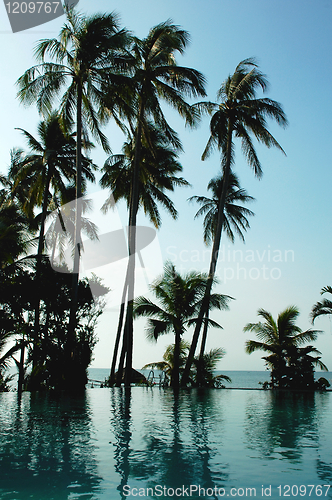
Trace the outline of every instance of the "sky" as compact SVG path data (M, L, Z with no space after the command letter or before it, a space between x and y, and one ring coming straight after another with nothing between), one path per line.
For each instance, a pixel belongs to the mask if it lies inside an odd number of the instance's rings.
M290 124L285 130L270 121L269 129L287 153L256 146L264 174L261 180L256 179L242 155L240 144L236 143L235 169L242 187L257 200L249 206L256 214L251 218L245 244L238 240L233 244L223 236L218 268L219 285L214 290L233 297L228 311L212 312L210 316L224 326L222 330L209 330L207 348L224 347L226 354L217 367L221 370L264 370L263 353L245 354L245 341L253 336L243 332L245 324L258 321L257 310L263 307L275 317L289 305L296 305L301 312L297 323L304 331L312 327L309 316L312 306L319 300L321 288L332 283L331 238L331 204L332 167L331 154L332 10L332 0L211 0L204 2L196 0L140 1L124 0L120 2L79 0L78 9L87 14L116 11L120 16L121 24L140 37L145 37L151 27L169 18L189 32L192 41L183 57L178 58L178 63L201 71L207 79L208 100L215 101L219 86L243 59L255 56L262 72L266 74L270 84L267 96L281 103ZM139 271L142 287L137 292L148 294L144 281L162 272L162 263L170 258L181 272L207 270L210 258L209 249L203 243L202 219L194 219L197 208L186 200L192 195L207 195L206 186L220 171L219 153L215 153L204 163L200 159L209 136L209 118L204 118L197 130L188 130L176 113L164 107L170 123L178 132L185 148L180 160L183 166L183 174L192 187L178 188L171 196L180 215L175 222L164 211L162 224L152 247L141 252L147 269ZM34 134L40 118L35 108L22 106L16 98L15 80L34 64L33 47L39 39L56 37L64 21L62 17L41 26L13 34L2 3L0 9L0 48L2 72L0 76L1 112L0 173L8 171L11 147L26 147L17 126ZM106 368L110 366L117 321L119 294L115 281L122 262L109 269L100 267L94 271L110 283L110 305L101 317L97 330L99 341L95 349L93 366ZM138 369L148 362L160 360L166 346L175 340L171 335L160 338L156 345L147 341L144 334L145 319L135 322L133 365ZM314 327L322 331L314 345L322 352L322 360L332 371L332 320L327 317L316 319ZM110 212L100 225L107 231L126 224L126 212L121 204L116 212ZM120 153L123 138L119 130L111 122L105 129L114 153ZM98 146L91 155L100 168L106 159L105 153ZM100 199L99 188L97 184L88 190L96 199ZM150 225L140 213L139 224ZM184 337L190 341L192 332L188 331Z

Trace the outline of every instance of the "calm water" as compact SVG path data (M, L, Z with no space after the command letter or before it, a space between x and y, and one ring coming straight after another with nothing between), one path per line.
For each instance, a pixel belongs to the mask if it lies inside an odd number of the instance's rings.
M216 374L223 374L228 376L231 378L231 382L224 382L225 388L261 388L260 382L261 384L265 381L270 381L270 371L242 371L238 370L234 371L227 371L223 370L221 371L217 371ZM98 381L104 381L109 375L111 369L99 368L89 368L89 378ZM332 372L324 372L320 371L315 373L315 378L325 377L329 381L332 388ZM148 377L150 370L138 370L147 377ZM158 375L158 371L155 369L155 375ZM94 387L98 387L98 384L94 383ZM158 382L158 377L155 382Z
M191 489L193 499L203 498L244 497L250 496L276 498L283 496L310 498L332 498L332 397L332 393L292 395L277 395L264 391L209 390L204 392L197 390L181 392L178 398L169 390L134 387L129 393L121 389L88 389L83 397L70 398L60 395L24 393L19 401L15 393L0 393L0 452L1 456L0 499L22 500L82 499L87 500L135 498L188 498ZM327 488L318 485L330 485L331 489L326 496Z

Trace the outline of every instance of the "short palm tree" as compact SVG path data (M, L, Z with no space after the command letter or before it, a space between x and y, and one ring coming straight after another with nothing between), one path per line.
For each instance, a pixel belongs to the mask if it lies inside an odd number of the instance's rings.
M43 40L36 46L35 55L39 64L27 70L18 80L19 91L18 96L21 101L27 104L37 104L38 111L45 115L50 114L53 101L60 96L60 115L64 124L69 127L75 122L77 143L76 156L76 201L82 197L82 146L87 136L87 129L90 129L106 151L110 152L108 142L100 127L109 118L110 104L106 110L104 89L106 84L116 86L120 83L119 71L125 64L125 60L122 56L130 38L126 30L120 29L116 14L98 14L88 17L77 13L71 8L65 7L66 21L57 38ZM76 211L75 260L74 264L73 295L70 326L72 337L75 326L79 272L81 203L77 202ZM45 61L48 56L56 62ZM114 97L117 92L113 89ZM116 106L111 109L115 112Z
M215 370L218 362L223 358L225 354L225 350L222 348L215 348L194 359L194 365L196 365L196 372L193 383L199 386L214 388L219 388L224 387L223 384L224 381L231 382L231 378L226 375L215 375Z
M135 149L133 165L133 176L129 220L129 253L130 257L128 267L128 302L126 316L126 327L124 335L124 344L126 348L126 384L130 386L130 380L132 365L133 337L133 322L132 297L134 297L136 238L136 222L140 196L139 190L140 168L142 148L142 140L145 125L150 117L175 147L179 147L177 136L169 125L161 108L160 99L165 101L178 111L188 124L193 126L197 122L198 112L184 100L186 96L205 96L205 79L197 70L177 65L175 58L177 54L183 54L189 40L188 33L168 20L152 28L145 39L134 38L133 52L136 60L133 81L135 93L136 113L135 136Z
M298 309L294 306L290 306L278 315L277 321L275 321L270 313L263 309L258 310L258 314L265 322L249 323L244 327L244 332L252 332L256 334L259 340L248 340L245 345L246 351L249 354L258 350L268 353L268 356L263 357L271 371L271 375L272 387L282 388L287 386L287 367L289 363L289 359L294 355L294 350L299 349L307 342L316 340L319 331L310 329L303 332L295 323L299 315ZM313 348L310 352L319 352ZM297 351L298 355L301 352Z
M142 369L156 369L165 373L166 378L166 382L172 379L174 367L174 358L175 344L170 344L166 349L163 355L163 361L149 363L143 366ZM179 354L179 374L183 371L185 365L186 359L190 346L189 342L181 339L180 343Z
M253 142L253 137L269 148L276 147L283 152L282 148L267 128L266 118L270 118L276 121L281 126L287 126L287 120L281 105L276 101L266 98L257 98L257 90L267 91L268 83L266 77L261 73L254 59L245 59L239 63L234 72L222 84L217 95L220 103L200 103L196 106L201 110L205 109L212 115L210 126L210 137L202 156L203 161L209 156L215 147L221 152L221 166L223 178L223 188L219 199L217 224L215 230L209 273L209 280L193 339L185 371L183 377L183 384L185 385L196 348L203 320L207 310L211 285L216 269L224 218L224 212L231 168L235 161L235 149L234 138L240 138L242 150L250 166L257 177L262 177L262 169Z
M179 384L180 356L180 341L187 328L192 325L197 321L197 313L199 310L206 286L207 275L195 272L190 272L183 276L177 272L174 265L170 262L166 262L164 269L164 275L154 282L150 288L158 300L157 304L144 297L138 297L134 302L134 317L144 316L149 318L146 330L148 339L157 340L159 336L168 333L173 332L175 336L174 361L174 365L171 384L174 388L178 388ZM226 309L228 301L230 297L219 294L211 294L211 299L209 304L209 308ZM208 325L221 328L219 324L207 317Z
M313 324L315 320L318 316L325 315L331 315L332 313L332 300L331 300L324 298L321 302L317 302L313 307L311 313L312 322ZM321 291L321 295L328 293L332 294L332 287L330 286L325 286L327 287L323 287Z

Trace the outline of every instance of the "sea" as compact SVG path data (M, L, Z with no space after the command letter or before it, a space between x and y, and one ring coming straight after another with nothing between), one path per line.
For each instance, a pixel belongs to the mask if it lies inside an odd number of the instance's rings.
M173 499L271 498L332 499L332 392L300 393L276 393L259 389L259 383L268 380L268 372L223 372L233 379L226 389L184 390L175 393L167 387L100 388L101 383L108 374L108 370L94 369L89 370L89 378L96 381L81 394L49 393L23 393L20 398L16 392L0 393L0 500L122 500L126 498ZM324 377L331 380L332 374L327 372Z
M223 384L226 388L243 389L243 388L250 389L261 389L262 385L265 381L270 382L270 372L266 370L267 371L226 371L222 371L216 371L215 374L220 375L222 374L228 376L231 380L231 382L224 381ZM100 387L100 382L104 383L109 376L110 372L110 368L89 368L89 386ZM154 376L154 384L158 385L160 372L157 370L152 371L150 370L137 370L147 378ZM317 380L321 377L327 378L332 388L332 372L325 372L319 371L314 373Z

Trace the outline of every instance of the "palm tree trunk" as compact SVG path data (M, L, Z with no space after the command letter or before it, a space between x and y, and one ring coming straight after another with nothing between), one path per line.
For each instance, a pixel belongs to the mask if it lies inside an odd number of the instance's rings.
M121 335L123 324L125 309L126 300L128 288L128 266L127 269L126 277L123 289L122 298L120 309L119 321L118 322L117 333L113 352L113 356L109 380L110 385L113 385L115 381L115 371Z
M226 159L223 176L223 187L218 208L218 215L216 231L214 239L211 257L209 273L205 292L194 333L190 349L181 382L184 387L187 384L191 367L195 353L204 317L208 311L210 295L217 264L224 219L224 210L229 180L231 162L232 140L232 125L229 121L227 139Z
M200 358L202 358L204 354L207 336L208 327L209 311L207 310L205 314L204 321L204 327L203 332L201 345L200 352Z
M76 323L76 318L78 299L79 266L80 262L81 231L82 191L82 164L81 160L82 138L82 88L80 82L77 87L77 116L76 123L77 121L76 166L76 200L75 223L75 238L74 242L75 246L72 286L72 295L68 333L68 342L69 348L72 348L74 343Z
M136 245L136 227L137 215L139 204L139 182L141 151L141 146L142 126L144 114L144 103L141 95L135 146L135 151L133 171L132 191L129 227L129 251L128 274L128 302L126 316L126 360L125 383L126 386L130 386L132 369L133 341L133 306L135 279L135 267Z
M174 363L172 375L171 385L174 389L178 389L179 387L179 366L180 348L181 336L182 332L178 327L175 331L175 335L174 356Z

